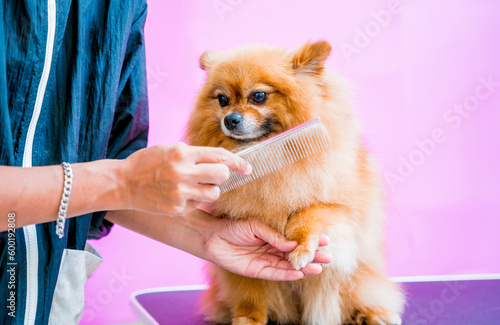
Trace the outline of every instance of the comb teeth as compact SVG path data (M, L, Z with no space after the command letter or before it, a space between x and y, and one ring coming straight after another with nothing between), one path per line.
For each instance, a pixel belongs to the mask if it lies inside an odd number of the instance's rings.
M231 171L229 179L219 186L222 194L268 174L327 148L328 143L325 129L319 117L314 119L241 151L236 154L249 162L253 168L253 172L249 175L241 175Z

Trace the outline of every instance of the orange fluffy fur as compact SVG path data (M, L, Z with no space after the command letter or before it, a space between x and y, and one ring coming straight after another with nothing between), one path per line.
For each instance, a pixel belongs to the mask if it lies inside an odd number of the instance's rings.
M272 120L272 132L264 137L270 137L319 116L328 130L330 146L328 150L312 156L222 195L212 208L217 215L235 219L256 218L269 225L290 239L299 241L299 246L288 256L292 265L298 268L312 261L318 245L318 235L321 231L330 237L332 243L326 247L334 257L319 276L307 276L302 280L290 282L274 282L248 278L233 274L211 264L209 272L211 285L204 298L204 310L208 320L219 323L246 324L265 324L269 319L284 324L319 324L323 325L349 323L362 324L400 324L404 298L398 286L387 279L384 274L383 229L384 216L382 191L374 165L361 140L357 121L349 103L350 91L342 80L327 73L324 64L331 51L330 44L324 41L314 43L308 43L294 51L259 45L239 48L227 53L206 52L200 59L200 65L207 73L207 80L201 91L187 128L186 139L191 145L218 146L235 151L250 145L253 141L240 141L224 134L221 129L221 120L229 113L239 113L256 125L261 125L267 118ZM265 91L269 94L266 102L261 105L252 104L248 99L252 91ZM230 99L228 107L220 107L217 97L221 93Z

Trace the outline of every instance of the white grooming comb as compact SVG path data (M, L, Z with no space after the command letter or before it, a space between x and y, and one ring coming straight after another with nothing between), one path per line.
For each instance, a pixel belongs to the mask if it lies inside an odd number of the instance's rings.
M326 131L319 117L316 118L259 143L251 146L237 153L236 154L249 162L253 168L251 175L241 175L232 171L229 178L219 186L222 194L245 184L293 163L327 148L328 146Z

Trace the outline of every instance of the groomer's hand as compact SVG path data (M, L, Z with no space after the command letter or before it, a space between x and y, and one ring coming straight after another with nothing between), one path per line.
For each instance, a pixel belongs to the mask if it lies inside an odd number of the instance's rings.
M193 210L203 202L212 202L218 199L220 192L219 185L228 178L230 169L242 174L251 174L251 167L245 160L222 148L201 147L189 146L183 143L177 143L170 145L161 145L139 150L124 160L122 171L128 208L155 214L165 214L171 216L182 216Z
M291 281L300 279L307 275L316 275L322 272L322 266L318 263L329 263L333 260L331 254L323 250L317 251L313 262L298 271L288 262L288 254L297 246L297 242L288 240L282 235L256 219L233 220L227 219L214 219L212 228L206 240L204 258L233 273L249 277L277 281ZM329 245L329 238L324 235L319 235L319 247Z

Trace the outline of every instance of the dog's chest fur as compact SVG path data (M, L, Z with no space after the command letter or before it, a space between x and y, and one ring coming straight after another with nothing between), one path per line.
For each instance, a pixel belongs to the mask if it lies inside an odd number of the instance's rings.
M328 165L325 161L327 153L322 153L310 160L306 159L258 179L222 195L214 205L214 210L217 215L235 219L256 218L268 224L283 234L288 217L294 212L315 204L331 203L335 200L334 187L334 176L328 169Z

